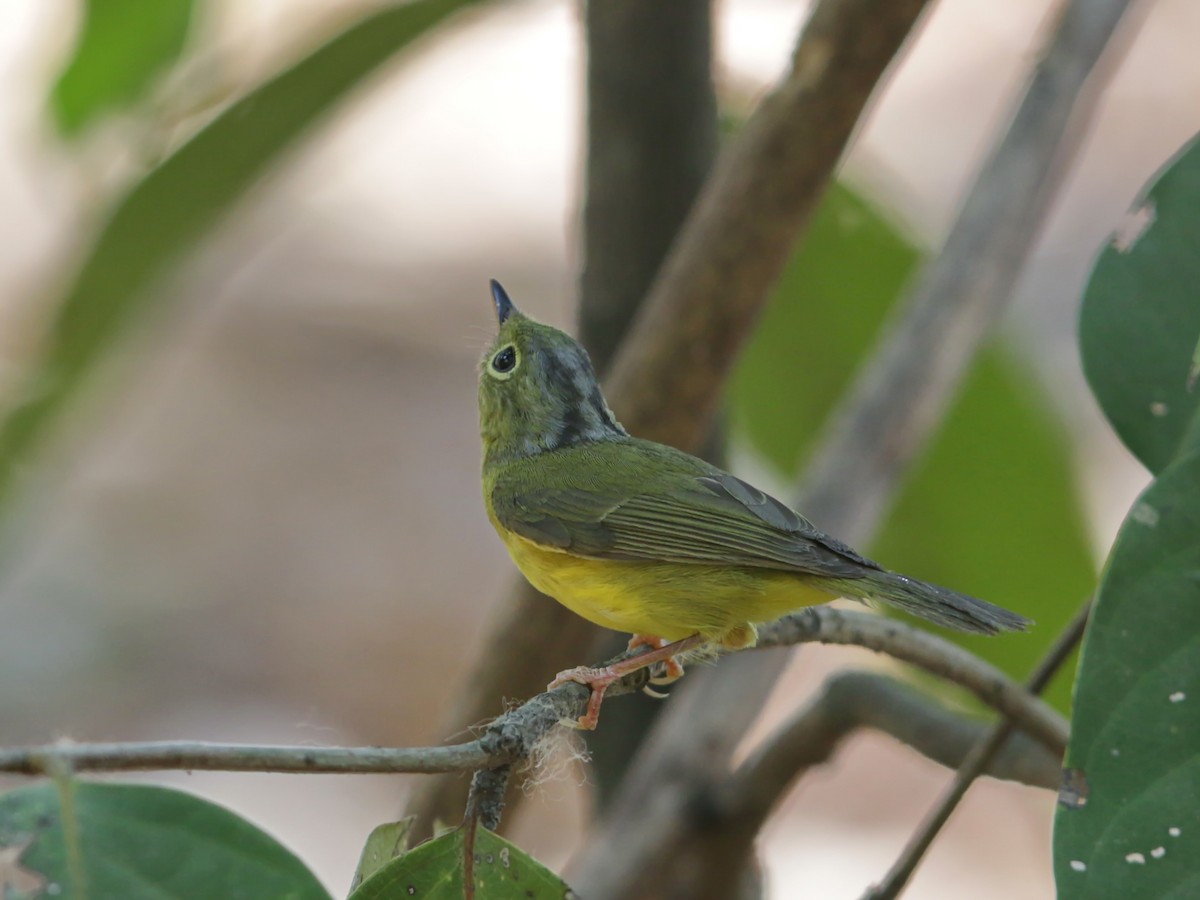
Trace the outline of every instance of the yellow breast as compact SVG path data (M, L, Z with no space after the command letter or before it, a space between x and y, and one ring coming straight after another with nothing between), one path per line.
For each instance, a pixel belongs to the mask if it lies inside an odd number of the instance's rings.
M540 545L514 534L501 532L506 546L516 565L535 588L554 598L577 614L602 627L634 633L655 633L645 612L645 603L639 602L620 563L583 558Z
M750 624L769 621L801 606L828 601L830 594L792 573L745 567L657 561L588 559L538 544L498 527L509 553L520 570L535 587L589 621L609 629L676 640L698 633L713 641L737 634L753 634ZM735 645L745 639L734 638Z

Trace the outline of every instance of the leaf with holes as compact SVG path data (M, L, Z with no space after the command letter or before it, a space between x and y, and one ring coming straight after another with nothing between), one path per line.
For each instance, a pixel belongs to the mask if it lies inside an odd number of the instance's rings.
M1054 827L1055 872L1060 898L1120 897L1124 900L1200 897L1200 413L1186 386L1200 323L1200 304L1195 299L1196 243L1200 235L1200 151L1193 145L1170 165L1137 209L1145 211L1103 253L1088 284L1081 316L1081 344L1088 378L1104 410L1129 448L1159 476L1132 507L1113 548L1082 650L1066 776Z
M461 900L464 896L464 844L467 834L466 828L460 828L420 845L383 866L351 893L349 900L396 900L407 897L418 897L424 900ZM474 851L475 896L481 900L570 900L575 894L554 874L514 845L480 826L477 832Z
M182 792L149 786L66 782L61 791L48 782L20 789L0 797L0 894L8 900L48 896L108 898L127 900L188 900L282 898L290 900L329 900L329 895L299 859L264 832L224 808Z
M1200 300L1196 294L1200 279L1200 216L1196 212L1200 197L1200 143L1192 143L1166 167L1148 192L1137 202L1111 243L1098 258L1085 293L1080 320L1081 355L1088 382L1115 430L1132 452L1154 473L1165 467L1178 453L1190 429L1196 427L1200 393L1188 387L1200 348Z

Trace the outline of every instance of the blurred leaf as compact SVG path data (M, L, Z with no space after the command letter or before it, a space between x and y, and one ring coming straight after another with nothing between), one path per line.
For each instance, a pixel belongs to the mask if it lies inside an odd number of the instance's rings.
M88 0L82 29L74 55L53 88L52 107L60 130L67 136L74 136L99 114L109 109L132 104L144 95L155 77L178 57L185 43L193 10L192 0Z
M350 900L387 900L411 896L434 900L462 900L464 893L463 864L465 829L459 829L424 843L387 864L351 893ZM481 827L477 831L474 858L476 896L481 900L561 900L574 896L557 876L508 841Z
M0 797L0 860L9 857L7 872L0 861L0 891L8 884L4 897L121 898L125 900L188 900L284 898L291 900L329 900L329 894L293 854L259 829L224 808L185 793L156 787L68 781L63 794L49 782L23 788Z
M732 425L747 434L758 451L787 476L797 475L812 446L822 421L846 389L856 369L877 336L884 317L921 258L916 248L845 186L835 183L828 191L798 251L793 255L735 373L731 385Z
M0 427L0 503L11 486L14 470L99 359L113 346L127 324L148 312L150 305L170 303L170 293L157 290L169 274L298 138L383 62L458 10L478 0L420 0L372 14L235 103L145 177L118 205L58 304L47 355L29 375L29 387L23 402Z
M410 816L400 821L381 824L371 831L360 855L360 859L351 883L352 890L370 877L387 863L405 853L407 849L408 834L416 817Z
M1200 283L1200 219L1195 212L1200 196L1200 145L1193 143L1174 160L1126 219L1113 242L1098 259L1084 297L1080 323L1081 353L1086 376L1097 398L1121 439L1152 472L1158 472L1175 456L1188 429L1193 426L1200 395L1189 392L1188 382L1200 334L1200 307L1195 286Z
M1114 545L1085 639L1075 697L1075 714L1066 762L1068 777L1055 822L1055 875L1062 898L1121 897L1130 900L1200 897L1200 546L1200 409L1185 387L1200 324L1200 305L1195 298L1196 241L1200 234L1200 146L1194 144L1172 162L1141 205L1137 234L1124 233L1100 256L1085 294L1079 333L1087 374L1100 403L1125 442L1159 477L1133 506Z
M870 551L886 566L986 598L1036 619L1032 634L986 638L946 633L1015 677L1023 678L1091 589L1096 579L1072 477L1068 441L1034 381L1015 360L993 345L981 355L922 458L916 463ZM761 453L792 478L798 474L823 421L874 344L882 323L920 259L917 249L864 202L842 186L834 186L789 267L736 376L732 392L734 420ZM1051 688L1050 699L1063 710L1069 705L1069 671Z

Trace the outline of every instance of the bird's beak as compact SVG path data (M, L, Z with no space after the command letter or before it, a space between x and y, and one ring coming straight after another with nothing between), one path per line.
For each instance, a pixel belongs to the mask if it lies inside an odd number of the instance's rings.
M517 311L515 306L505 290L495 279L490 281L491 291L497 315L498 323L502 326L513 313Z

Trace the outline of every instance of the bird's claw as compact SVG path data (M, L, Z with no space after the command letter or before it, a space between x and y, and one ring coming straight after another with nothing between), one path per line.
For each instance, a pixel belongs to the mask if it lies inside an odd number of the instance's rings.
M574 682L589 688L590 692L586 713L576 721L575 727L585 730L593 730L597 727L599 711L606 691L610 685L620 680L624 673L614 672L611 667L599 668L580 666L559 673L548 686L548 691L567 683Z

